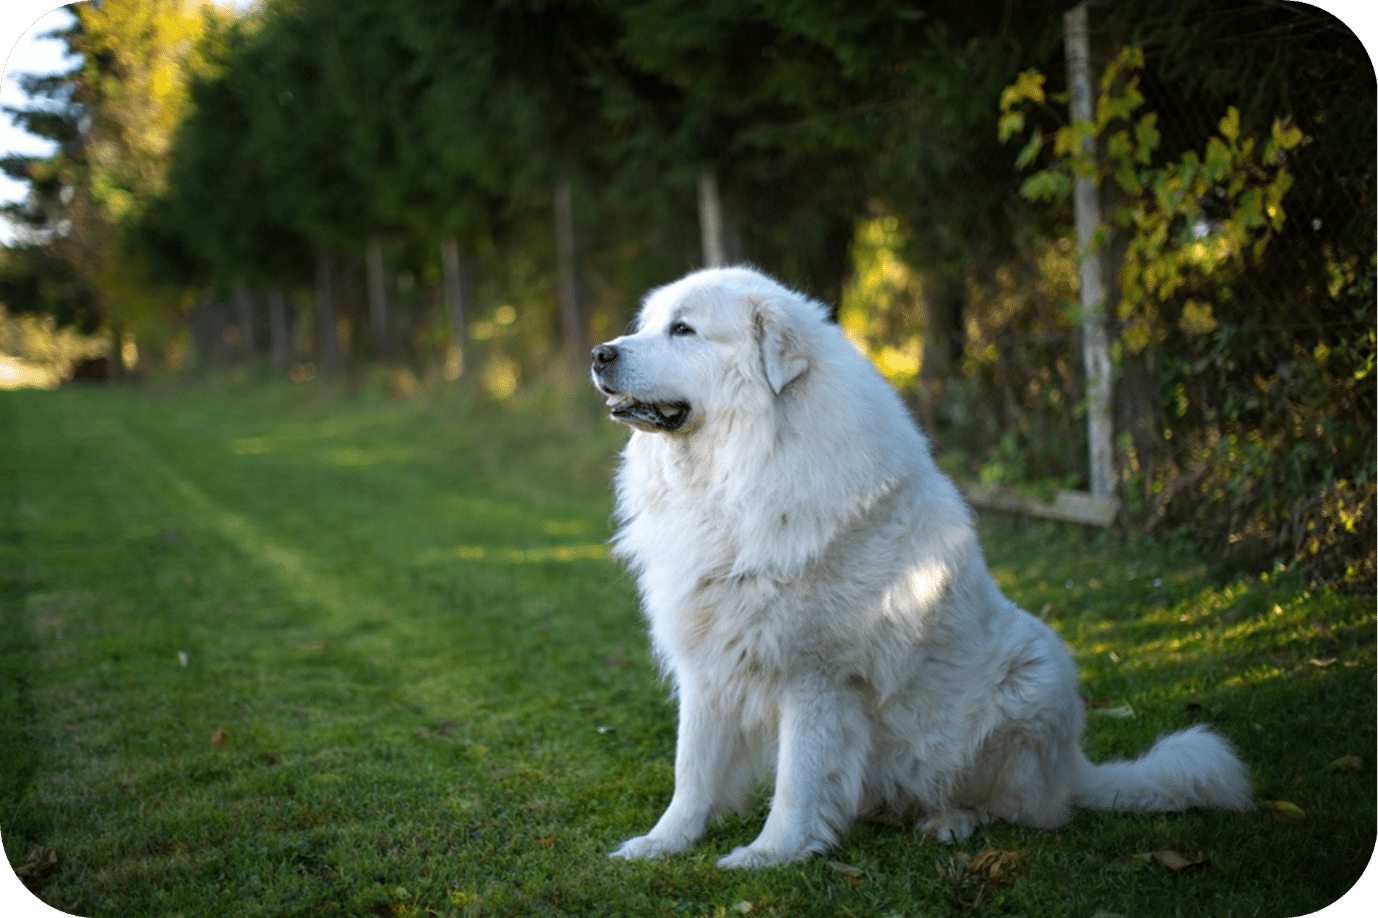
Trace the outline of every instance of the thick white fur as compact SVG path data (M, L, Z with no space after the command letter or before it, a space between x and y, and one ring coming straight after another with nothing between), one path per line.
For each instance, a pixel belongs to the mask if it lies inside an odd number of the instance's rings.
M1175 810L1196 806L1248 809L1252 797L1245 769L1225 740L1201 725L1163 737L1138 761L1092 765L1080 751L1084 715L1072 659L1055 632L1002 596L987 570L964 499L931 459L928 444L894 391L815 303L748 268L700 270L647 296L636 333L611 341L617 360L593 374L610 401L688 402L690 419L674 433L636 422L616 477L616 551L637 577L656 654L677 691L680 712L673 799L655 827L615 850L617 858L649 857L690 847L700 838L710 817L743 804L754 782L773 767L775 786L769 815L757 840L719 860L722 867L754 867L791 861L832 847L857 816L885 808L915 819L924 833L946 842L967 838L979 823L996 818L1047 828L1067 823L1073 808Z

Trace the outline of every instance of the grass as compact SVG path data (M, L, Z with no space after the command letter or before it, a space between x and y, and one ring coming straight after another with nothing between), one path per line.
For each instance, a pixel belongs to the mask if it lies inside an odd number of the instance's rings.
M611 469L622 435L577 399L535 398L498 410L452 394L395 402L307 388L225 388L166 393L89 389L0 393L0 828L12 865L42 845L57 848L59 864L39 893L53 907L85 916L264 915L1096 915L1303 915L1341 898L1367 866L1375 841L1374 599L1310 589L1288 572L1253 578L1207 568L1188 548L1003 517L982 520L987 557L1008 595L1054 624L1076 652L1091 710L1087 747L1093 757L1137 754L1161 731L1207 720L1233 739L1255 775L1260 800L1292 803L1305 816L1286 822L1275 813L1081 814L1062 832L990 824L953 849L920 839L908 828L863 823L828 857L757 872L720 872L713 861L758 832L766 807L718 823L694 851L653 862L610 861L607 851L653 824L671 792L675 713L648 655L632 583L605 555ZM989 848L1019 852L1027 867L1012 882L976 883L967 859ZM1174 872L1146 855L1168 846L1210 862ZM1332 767L1348 755L1362 756L1362 771Z

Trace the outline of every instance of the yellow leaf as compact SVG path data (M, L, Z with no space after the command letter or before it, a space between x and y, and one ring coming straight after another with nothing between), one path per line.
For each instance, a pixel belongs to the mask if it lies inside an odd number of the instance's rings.
M1009 110L1012 106L1026 99L1041 104L1046 100L1043 86L1046 77L1035 69L1025 71L1018 76L1015 83L1006 87L1002 92L1000 102L1000 110L1004 112Z
M1280 149L1287 150L1296 146L1303 140L1304 136L1300 130L1294 126L1285 123L1281 120L1275 120L1272 127L1272 137L1274 142Z
M1233 143L1239 137L1239 113L1236 107L1230 106L1225 117L1219 122L1219 129L1221 134Z
M1281 822L1288 824L1298 823L1306 819L1306 814L1303 809L1288 801L1277 800L1273 801L1263 801L1259 803L1262 808L1269 811Z

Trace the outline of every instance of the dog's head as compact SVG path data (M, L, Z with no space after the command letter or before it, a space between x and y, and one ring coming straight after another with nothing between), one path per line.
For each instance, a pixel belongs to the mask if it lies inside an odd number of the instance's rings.
M824 320L823 308L754 270L744 268L704 269L647 294L634 331L592 349L592 383L605 397L612 419L648 432L691 434L720 413L781 396L810 370L808 327Z

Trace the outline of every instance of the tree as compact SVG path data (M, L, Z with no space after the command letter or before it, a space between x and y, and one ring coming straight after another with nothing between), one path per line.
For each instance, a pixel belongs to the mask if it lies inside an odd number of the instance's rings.
M102 5L84 4L73 7L74 25L58 34L83 64L69 74L26 80L26 90L57 105L12 113L26 129L59 142L58 152L51 159L11 158L3 164L9 174L31 181L30 198L12 211L46 253L42 258L20 256L19 265L64 264L65 270L32 275L34 289L49 288L29 303L36 308L57 308L58 316L71 316L89 327L104 325L112 336L110 368L120 371L126 332L145 333L164 327L163 314L180 306L180 293L153 283L144 254L129 235L142 218L144 206L164 189L170 134L185 110L187 74L196 66L194 50L205 22L200 3L187 0L110 0ZM53 288L50 283L63 277L80 279L80 294L68 282Z

